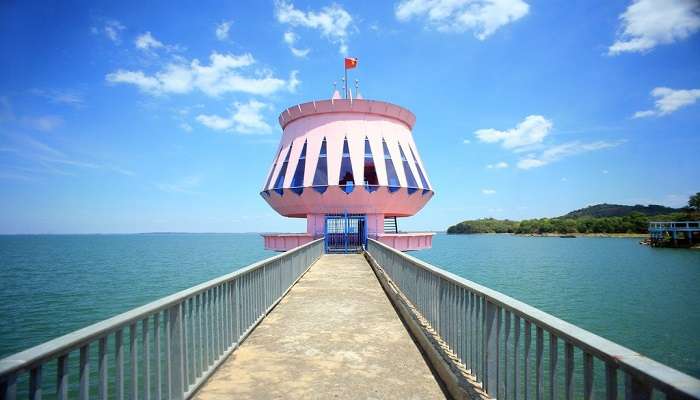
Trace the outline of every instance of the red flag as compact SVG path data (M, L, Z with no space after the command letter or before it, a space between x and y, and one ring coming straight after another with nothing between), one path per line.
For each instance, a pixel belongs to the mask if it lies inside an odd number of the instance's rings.
M352 58L346 57L344 60L345 69L352 69L357 67L358 59L356 58Z

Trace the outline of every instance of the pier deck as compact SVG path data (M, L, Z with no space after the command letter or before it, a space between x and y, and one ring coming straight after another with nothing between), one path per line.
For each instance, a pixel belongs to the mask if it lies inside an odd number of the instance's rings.
M314 265L252 333L248 339L231 355L202 387L196 396L200 400L299 398L326 399L374 398L437 399L446 397L429 367L392 306L364 257L359 255L325 255Z

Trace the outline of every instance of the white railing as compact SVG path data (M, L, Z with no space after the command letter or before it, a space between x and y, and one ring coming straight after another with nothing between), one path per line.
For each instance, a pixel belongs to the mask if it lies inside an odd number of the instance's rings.
M456 357L483 386L489 396L500 399L543 399L547 392L547 399L592 399L596 392L603 393L606 399L650 399L654 395L664 394L667 399L700 399L700 380L694 378L512 298L443 270L370 239L368 245L368 253L383 273L387 275L402 296L442 339ZM545 350L545 336L549 345ZM600 365L596 372L594 364ZM533 350L533 329L535 337Z
M695 231L700 230L700 221L679 221L675 222L649 222L649 231L670 230L693 230Z
M178 399L189 398L276 304L323 252L322 238L310 243L251 265L237 271L174 294L0 360L0 399L28 398L35 400L44 397L61 399L74 398L125 399Z

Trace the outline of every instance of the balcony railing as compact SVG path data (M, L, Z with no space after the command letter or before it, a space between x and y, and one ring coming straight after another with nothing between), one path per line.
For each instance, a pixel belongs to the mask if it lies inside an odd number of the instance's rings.
M654 395L663 394L669 399L700 399L700 380L696 379L505 295L452 274L370 239L368 245L368 252L383 273L390 279L402 298L414 311L444 342L456 358L483 386L488 395L500 399L542 399L547 392L547 399L592 399L596 391L604 393L606 399L616 399L622 395L627 399L650 399ZM594 361L601 368L594 374ZM576 380L583 384L576 387Z
M188 399L277 303L303 274L323 254L323 240L319 239L300 247L129 311L0 360L0 399L30 398L37 399L44 397L61 399L74 398L125 399Z
M679 221L675 222L649 222L649 230L652 231L678 230L683 231L685 230L696 231L700 230L700 221Z

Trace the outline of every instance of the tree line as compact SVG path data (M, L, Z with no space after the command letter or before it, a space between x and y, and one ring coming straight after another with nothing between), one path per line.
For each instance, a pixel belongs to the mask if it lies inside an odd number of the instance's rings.
M700 220L700 193L696 193L688 200L688 207L679 212L661 215L648 216L638 212L633 212L626 216L597 217L592 216L545 218L522 220L523 221L501 220L490 218L464 221L449 227L447 234L505 233L526 234L554 234L595 233L647 233L649 221L671 221Z
M690 217L685 213L677 213L666 215L661 215L649 217L639 213L633 213L622 217L591 217L569 218L543 218L518 221L508 220L499 220L491 218L464 221L449 227L447 233L452 234L503 233L528 234L540 234L557 233L562 234L585 233L647 233L649 221L679 221L699 218L699 216Z

